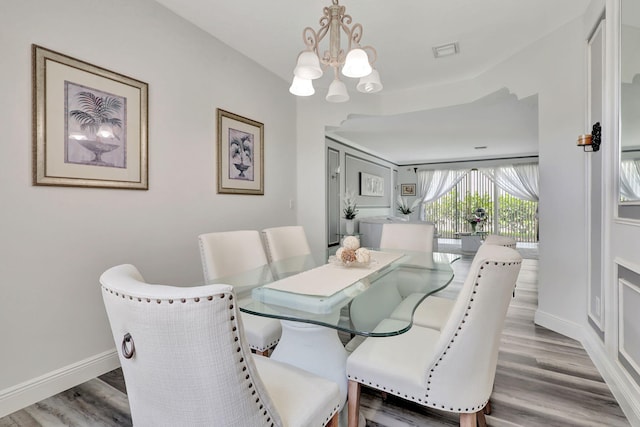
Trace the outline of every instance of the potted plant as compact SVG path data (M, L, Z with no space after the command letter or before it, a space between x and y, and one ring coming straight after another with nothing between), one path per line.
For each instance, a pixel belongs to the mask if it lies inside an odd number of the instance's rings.
M357 205L355 199L355 195L347 189L345 193L344 200L344 207L343 211L346 222L346 234L351 235L354 233L354 220L358 212Z
M482 226L487 220L487 216L485 210L482 208L477 208L473 213L467 216L466 220L470 224L472 229L472 233L476 233L478 226L482 227Z
M408 201L400 196L398 196L397 201L397 210L402 213L404 217L408 220L411 213L415 212L415 209L421 202L420 198L416 198L410 206L408 203Z

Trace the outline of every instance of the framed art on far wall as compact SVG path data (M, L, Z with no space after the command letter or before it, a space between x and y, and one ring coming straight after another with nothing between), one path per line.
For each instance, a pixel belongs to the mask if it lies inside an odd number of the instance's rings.
M217 193L257 195L264 195L264 124L221 109L217 109L217 132L218 178Z
M148 84L39 46L32 44L33 88L33 185L42 185L134 189L148 190L148 150L147 146L148 118Z
M363 172L360 172L360 195L365 196L372 196L379 197L384 196L384 180L382 177Z
M412 184L401 184L401 196L415 196L416 194L416 184L414 183Z

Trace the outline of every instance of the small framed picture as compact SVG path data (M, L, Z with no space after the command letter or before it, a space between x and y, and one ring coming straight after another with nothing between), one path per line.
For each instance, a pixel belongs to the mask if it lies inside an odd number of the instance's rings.
M148 190L147 128L148 112L148 84L137 80L38 46L32 45L33 67L33 136L33 185L40 185L114 188Z
M218 182L217 193L256 195L264 195L264 124L221 109L217 109L218 157Z
M401 184L401 196L415 196L416 194L416 184Z

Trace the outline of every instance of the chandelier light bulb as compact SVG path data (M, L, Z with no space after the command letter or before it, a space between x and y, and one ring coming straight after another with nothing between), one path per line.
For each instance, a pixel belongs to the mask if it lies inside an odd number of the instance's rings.
M382 90L383 86L380 80L379 72L374 68L371 73L364 77L360 78L359 82L357 86L357 90L364 93L374 93L378 92Z
M290 93L291 93L297 96L310 96L314 94L315 90L311 80L307 79L300 78L294 75L293 81L289 89Z
M294 70L294 75L299 78L310 80L319 78L323 75L318 56L314 52L310 51L305 51L300 54L298 58L296 67Z
M355 78L359 78L367 76L372 72L372 68L369 62L366 52L362 49L358 48L354 48L348 53L342 70L342 74L348 77Z

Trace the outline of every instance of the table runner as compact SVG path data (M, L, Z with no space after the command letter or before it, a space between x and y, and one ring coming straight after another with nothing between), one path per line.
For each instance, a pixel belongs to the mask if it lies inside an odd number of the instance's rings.
M327 297L331 296L362 279L374 272L383 268L403 256L403 253L394 253L374 251L370 251L372 261L368 267L349 267L330 263L271 283L262 287L265 288L306 295L322 297Z

